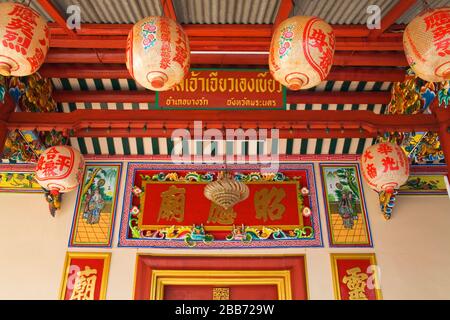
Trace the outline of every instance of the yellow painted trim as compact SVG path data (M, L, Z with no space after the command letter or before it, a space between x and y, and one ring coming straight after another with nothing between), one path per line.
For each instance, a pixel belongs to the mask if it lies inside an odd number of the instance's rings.
M377 265L376 257L374 253L356 253L354 254L330 254L331 264L332 268L333 282L333 287L334 295L336 300L342 300L339 287L339 281L337 264L337 260L340 259L351 260L355 260L368 259L372 265ZM381 289L375 289L375 292L377 300L382 300L382 294ZM375 281L380 288L380 283L377 272L375 274Z
M133 286L132 299L135 300L136 300L136 290L137 272L139 260L140 253L136 254L135 261L134 275L133 282Z
M290 272L289 270L208 270L206 273L205 270L153 270L151 283L150 296L150 300L163 300L164 296L164 287L167 285L254 285L277 285L278 300L292 300L292 294Z
M66 254L61 284L60 291L60 295L59 299L63 301L66 293L67 279L70 265L72 258L85 259L103 259L103 268L102 275L100 292L99 297L100 300L105 300L106 298L107 285L109 276L109 270L111 258L111 253L97 252L91 252L87 253L79 252L67 252Z

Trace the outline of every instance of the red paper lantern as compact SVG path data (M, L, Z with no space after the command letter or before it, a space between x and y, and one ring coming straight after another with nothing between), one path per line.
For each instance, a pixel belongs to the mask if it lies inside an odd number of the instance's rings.
M165 91L170 89L183 81L189 70L190 60L190 51L188 39L182 28L174 21L166 17L150 16L139 21L134 25L128 36L127 42L126 65L131 75L139 84L148 89L159 91Z
M316 86L327 77L333 62L335 46L335 36L332 28L329 24L317 17L299 16L295 16L280 23L274 32L270 48L269 61L270 72L275 79L291 90L307 89Z
M365 150L361 158L362 175L371 188L378 192L383 192L392 193L407 181L409 174L409 162L405 153L398 145L387 142L375 144Z
M0 74L4 76L26 76L32 74L37 71L44 62L49 46L49 39L50 33L45 19L40 16L37 12L30 8L21 4L15 3L0 3Z
M403 36L404 51L409 64L417 76L429 82L441 82L450 79L450 7L441 7L443 8L431 9L425 11L411 21L405 29Z
M77 188L77 187L81 181L84 167L84 159L78 150L76 150L68 146L55 146L49 148L42 153L38 161L36 172L36 181L44 188L50 191L51 194L55 195L71 191Z

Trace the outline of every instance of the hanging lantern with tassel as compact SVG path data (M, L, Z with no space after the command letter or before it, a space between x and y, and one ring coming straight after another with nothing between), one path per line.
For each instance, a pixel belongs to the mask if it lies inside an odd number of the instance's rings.
M0 3L0 75L7 76L27 76L32 74L37 71L44 62L49 46L49 42L50 32L45 19L35 11L29 7L16 3L7 3Z
M361 158L362 175L371 188L379 193L380 205L385 218L390 219L392 213L392 209L395 203L395 196L398 190L407 180L409 176L409 161L404 151L396 144L388 142L384 142L373 145L365 150Z
M450 80L450 7L441 7L443 8L428 9L413 19L406 27L403 36L404 51L408 62L415 73L422 79L431 82L441 82L446 80Z
M326 78L332 66L335 48L335 37L333 29L329 24L317 17L299 16L294 16L280 23L274 32L272 38L269 56L269 65L270 71L275 80L276 80L291 90L307 89L317 85Z
M56 210L60 209L60 194L63 193L69 192L77 188L81 181L84 168L84 159L78 150L76 150L68 146L54 146L44 151L39 158L36 169L36 181L43 187L46 192L47 200L49 203L51 213L54 217Z
M190 62L190 51L188 39L181 26L174 21L166 17L150 16L137 22L130 31L127 39L126 60L127 67L131 75L139 84L148 89L156 91L165 91L170 89L182 82L189 70Z
M226 173L218 176L217 180L210 183L205 187L204 192L205 197L226 210L233 207L236 204L248 198L249 194L249 189L247 185L241 181L237 181Z

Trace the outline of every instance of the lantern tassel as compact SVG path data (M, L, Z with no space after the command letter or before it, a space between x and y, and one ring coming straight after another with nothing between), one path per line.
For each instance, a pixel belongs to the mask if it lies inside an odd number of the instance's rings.
M393 208L395 204L396 198L396 196L398 192L399 191L395 189L391 191L381 191L379 194L380 207L382 212L385 219L385 220L389 220L391 217Z
M61 192L60 194L58 190L52 190L50 191L44 188L43 188L45 193L46 201L48 202L49 206L49 210L52 217L55 217L57 209L58 210L60 210L61 206Z

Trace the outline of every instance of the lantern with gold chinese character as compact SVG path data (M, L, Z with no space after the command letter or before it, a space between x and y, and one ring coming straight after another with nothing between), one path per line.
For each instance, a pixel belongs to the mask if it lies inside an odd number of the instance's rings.
M0 75L7 76L26 76L32 74L37 71L44 62L49 46L49 39L50 33L46 21L37 12L30 8L21 4L15 3L0 3Z
M291 90L297 90L310 88L317 85L326 78L332 65L335 47L335 36L331 26L319 18L307 16L294 16L280 23L273 34L269 56L269 63L270 71L275 80L276 80Z
M126 64L131 75L139 84L148 89L159 91L165 91L170 89L183 81L189 70L190 60L190 51L188 39L182 28L174 21L166 17L150 16L137 22L130 31L127 39Z
M84 167L84 159L77 149L76 150L68 146L54 146L44 151L39 158L36 169L36 180L47 192L47 199L50 205L50 210L53 216L56 209L59 209L60 203L60 193L65 193L76 189L81 181Z
M418 77L430 82L441 82L450 79L450 7L441 7L443 8L429 9L423 12L412 20L405 29L403 36L404 51L409 64Z
M371 188L379 193L381 208L386 219L391 218L392 209L397 191L407 180L409 176L409 160L405 153L398 145L388 142L384 142L371 146L365 150L361 158L362 175Z

